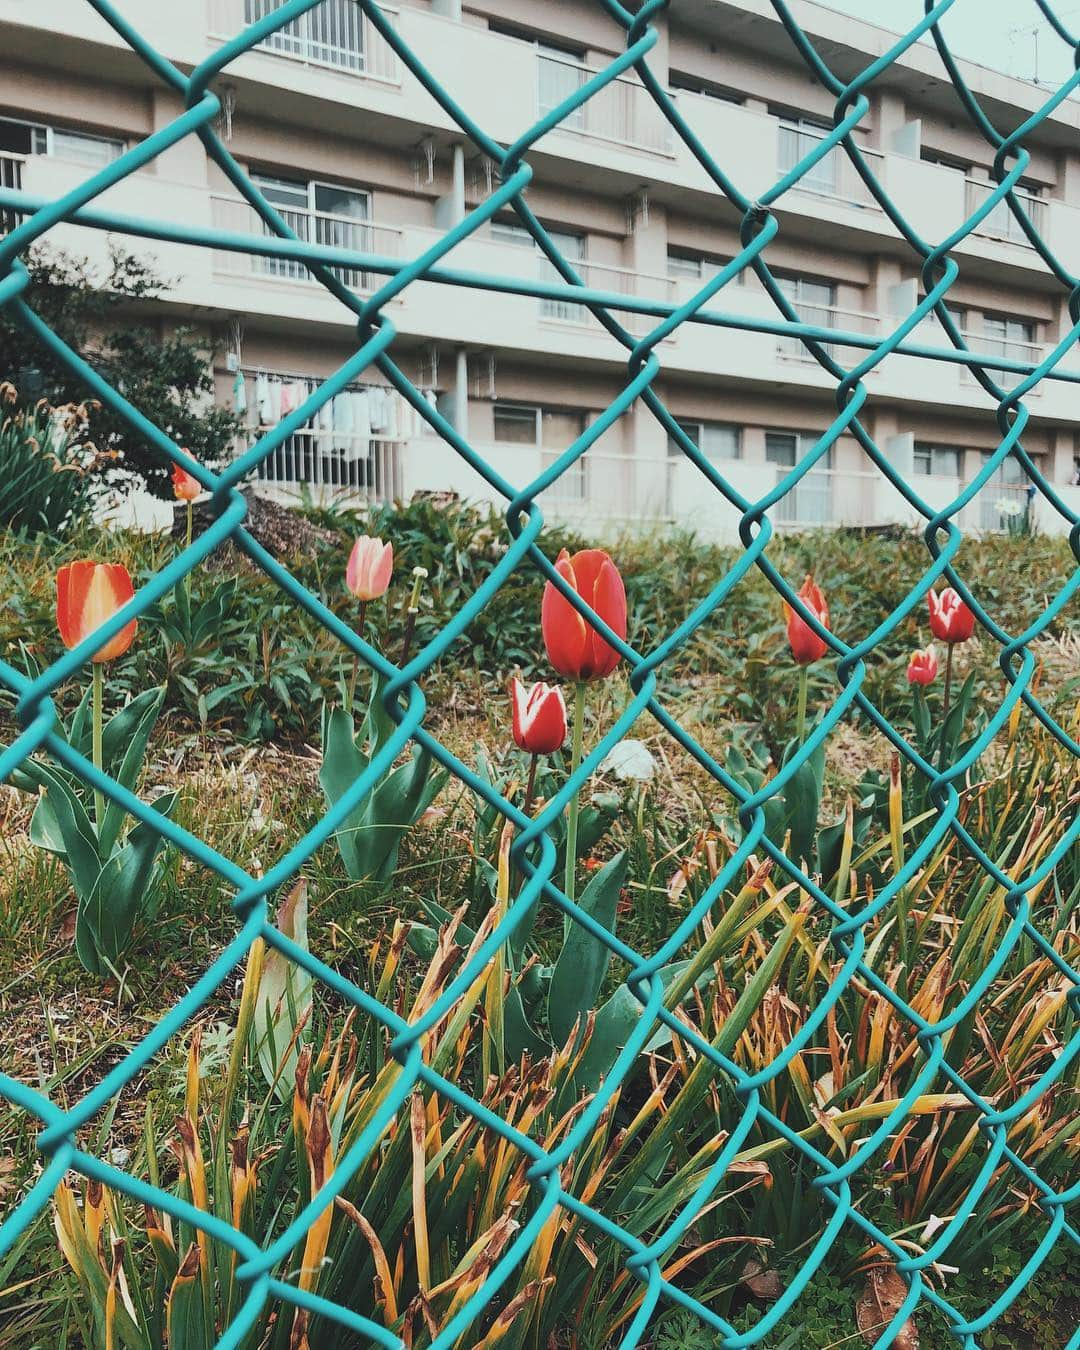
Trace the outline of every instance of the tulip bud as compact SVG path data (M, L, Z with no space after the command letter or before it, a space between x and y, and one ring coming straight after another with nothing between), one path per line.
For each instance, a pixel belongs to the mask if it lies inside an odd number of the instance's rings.
M910 684L928 685L934 681L938 672L938 661L933 645L928 645L927 649L917 650L911 656L907 670L907 679Z
M201 493L203 489L197 479L178 464L173 466L172 473L172 485L175 498L179 501L190 502L196 499Z
M356 538L348 562L346 572L346 586L353 596L365 603L380 597L386 592L391 579L393 567L393 553L392 544L367 535Z
M520 748L533 754L549 754L563 747L567 734L567 712L562 692L558 687L537 682L527 690L516 677L512 684L512 716L514 741Z
M927 595L930 617L930 625L933 635L941 641L952 644L966 641L973 636L976 616L952 587L943 590L939 596L932 588Z
M813 630L796 610L785 599L784 606L788 638L794 660L800 665L807 666L823 657L828 649L826 642ZM824 594L809 574L798 594L799 600L824 628L829 629L829 613Z
M559 675L577 681L589 681L605 677L614 670L621 656L573 606L552 582L547 582L543 595L541 625L549 662ZM557 559L556 570L620 639L625 639L627 628L627 606L623 580L609 555L603 550L583 550L571 557L564 548Z

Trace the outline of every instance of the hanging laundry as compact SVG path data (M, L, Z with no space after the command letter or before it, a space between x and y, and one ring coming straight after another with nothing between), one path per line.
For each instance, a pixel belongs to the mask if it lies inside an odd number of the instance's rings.
M353 428L353 404L351 394L346 392L336 395L332 402L332 427L334 432L346 436L351 435Z
M294 381L281 383L280 412L282 419L297 409L302 401L302 393L300 384Z
M269 377L264 373L260 372L256 377L255 384L255 399L259 425L270 425L272 421L272 410Z
M317 412L316 417L317 424L320 431L330 431L333 427L333 399L326 399L320 406Z
M388 422L388 392L380 386L370 386L367 391L370 413L370 423L372 432L376 434L384 432Z
M363 390L352 393L353 407L353 435L359 441L365 442L370 440L372 432L371 411L368 392Z
M385 390L384 394L385 404L385 417L384 436L390 440L396 440L400 438L400 410L401 400L399 395L394 390Z
M235 375L232 388L233 406L235 413L242 416L247 410L246 380L242 371L238 370Z
M278 377L271 377L269 384L269 393L270 411L269 424L276 425L281 419L281 399L282 383Z

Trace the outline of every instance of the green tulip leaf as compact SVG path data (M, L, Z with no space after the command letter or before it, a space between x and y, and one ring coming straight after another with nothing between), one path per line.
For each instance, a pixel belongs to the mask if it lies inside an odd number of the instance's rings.
M575 1024L579 1021L579 1036L584 1026L584 1015L594 1007L610 960L610 947L572 918L569 930L554 968L548 993L548 1023L553 1043L558 1046L565 1044ZM594 875L577 902L582 911L610 932L614 933L617 902L626 877L629 857L622 850Z

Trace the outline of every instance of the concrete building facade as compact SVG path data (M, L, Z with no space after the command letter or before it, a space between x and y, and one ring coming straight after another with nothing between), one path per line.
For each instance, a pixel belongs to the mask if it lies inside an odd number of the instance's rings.
M233 63L213 86L224 107L219 130L234 155L303 239L391 258L412 259L493 190L493 167L417 81L353 0L328 0ZM672 305L687 298L739 251L739 216L670 129L633 73L616 80L532 148L528 203L590 287ZM393 358L439 410L515 485L526 485L609 405L627 381L626 352L581 304L421 283L387 306L397 330ZM180 101L83 0L0 0L0 185L55 197L181 113ZM673 0L648 61L684 116L742 191L751 197L769 187L831 127L832 99L799 58L767 0ZM213 348L219 398L244 416L248 444L294 407L356 347L354 317L296 262L172 243L133 241L173 281L161 322L197 323ZM659 394L687 432L739 491L753 500L767 493L835 417L835 384L796 338L713 324L686 324L660 346ZM507 145L621 50L623 34L598 5L581 0L400 0L383 10L412 49L490 135ZM774 206L780 228L765 256L804 321L880 338L917 304L919 263L841 152L833 152ZM991 191L991 151L963 111L934 49L920 43L875 81L856 139L882 183L925 240L945 239ZM259 475L272 490L377 499L448 488L470 499L492 491L374 372L272 454ZM962 365L894 355L869 375L864 425L930 504L950 502L1000 440L993 402ZM603 523L679 521L717 539L734 538L738 514L708 490L644 405L634 406L542 500L549 517ZM948 305L973 349L1034 365L1071 330L1066 289L1047 269L1004 204L954 249L960 272ZM191 135L101 197L101 209L261 235L264 227ZM1067 269L1080 272L1080 110L1067 100L1034 132L1021 192L1035 224ZM871 525L916 517L848 435L772 514L780 526ZM278 0L183 0L178 5L128 5L129 18L172 62L191 69ZM1073 510L1080 510L1080 388L1065 380L1045 380L1025 398L1032 417L1022 443ZM553 280L553 269L509 210L453 250L448 265L486 273ZM837 73L849 78L892 44L886 31L814 4L796 3L795 14ZM964 77L1002 127L1012 129L1047 99L1039 87L968 65ZM1011 460L960 517L969 529L1002 529L1026 488ZM760 282L746 272L707 306L751 321L777 314ZM93 258L106 256L106 233L68 225L51 232L50 241ZM340 268L341 280L363 294L381 280L357 268ZM949 344L933 319L911 339L938 348ZM1063 532L1066 522L1039 500L1039 528ZM837 360L850 366L865 353L837 343ZM653 321L631 314L626 325L643 334ZM1069 352L1061 366L1080 377L1080 362Z

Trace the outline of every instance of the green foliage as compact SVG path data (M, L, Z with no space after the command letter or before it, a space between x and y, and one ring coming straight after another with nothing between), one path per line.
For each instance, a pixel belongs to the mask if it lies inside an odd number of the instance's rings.
M390 879L396 867L402 836L427 809L448 780L447 770L435 769L432 757L423 746L413 746L406 762L385 772L375 787L338 827L335 837L347 874L353 881ZM383 682L373 673L367 711L357 731L351 714L343 707L324 705L322 739L323 757L319 778L327 802L332 807L343 797L393 735L394 725L382 702Z
M93 795L78 776L59 764L29 758L12 777L12 783L23 790L40 793L29 830L32 844L62 860L77 898L75 945L79 959L90 973L103 976L118 969L138 923L150 921L156 912L164 865L162 836L142 820L124 833L126 812L114 801L94 810ZM102 727L102 767L124 787L136 792L148 743L164 701L164 689L151 689L132 699ZM89 759L93 747L89 689L65 735L69 744ZM173 811L179 794L167 791L153 802L154 809L166 817Z
M149 304L168 290L169 281L160 276L151 262L113 244L105 272L98 271L87 258L43 246L34 247L27 262L31 280L23 298L64 342L91 360L95 370L170 437L202 462L213 467L228 458L237 424L232 412L213 405L214 385L207 340L191 328L166 328L150 313ZM59 405L81 403L90 394L60 356L44 345L29 348L25 331L5 312L0 312L0 373L13 380L27 398ZM169 469L161 455L109 407L101 406L93 414L92 437L99 451L117 454L119 469L142 480L151 492L169 498Z
M77 442L78 430L86 426L85 408L53 408L44 400L25 410L17 409L17 393L11 384L0 384L0 505L0 528L56 536L80 527L88 519L100 483L93 472L96 460L92 450Z

